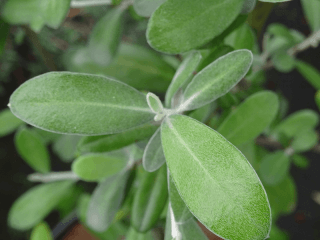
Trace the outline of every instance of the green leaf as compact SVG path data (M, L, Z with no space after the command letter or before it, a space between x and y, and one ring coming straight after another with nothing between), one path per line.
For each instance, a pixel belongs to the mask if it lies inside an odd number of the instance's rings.
M298 167L304 169L305 169L309 167L309 162L307 158L302 155L298 154L294 154L293 156L292 154L292 159L294 164Z
M307 151L316 145L318 141L318 136L314 129L307 129L309 130L305 130L298 133L297 134L294 138L292 142L291 146L295 151L296 152L302 152Z
M191 82L187 87L184 93L184 101L179 108L181 110L190 110L198 108L207 104L213 101L227 93L233 87L245 76L249 69L252 63L253 57L251 52L247 50L237 50L226 55L218 59L209 65L201 71L195 76Z
M120 172L125 167L127 163L127 159L125 159L110 155L106 154L85 154L87 155L81 156L74 161L72 165L72 171L82 179L86 181L98 181L104 179L102 178L110 177Z
M194 72L199 64L202 57L199 51L193 51L186 57L180 65L175 74L167 91L166 90L165 101L165 105L170 108L172 99L180 88L184 89L188 83L191 79L190 79L193 75Z
M262 159L261 164L259 169L260 175L262 182L268 185L275 185L279 183L288 176L290 165L290 159L288 155L282 150L278 150L278 151L271 153L267 155Z
M302 131L315 128L318 124L319 120L319 116L318 115L315 111L307 109L305 109L296 112L292 114L284 120L277 126L275 128L272 134L276 136L280 133L284 134L289 138L293 137L301 131Z
M40 135L45 144L49 144L53 142L58 141L59 137L60 139L62 135L61 134L57 134L52 132L41 130L43 129L36 128L32 128L31 130L38 134L39 135Z
M253 50L255 42L255 36L253 31L249 25L245 23L240 27L238 28L225 38L225 44L232 46L235 49L244 49Z
M17 117L34 126L50 131L60 133L84 135L96 135L109 134L124 131L150 121L154 115L148 107L144 94L123 83L101 76L75 73L65 72L53 72L44 74L30 80L21 85L10 97L10 106L11 110Z
M290 176L288 176L276 185L272 185L272 186L265 185L265 189L267 193L270 203L272 211L273 221L275 222L280 214L287 214L291 213L295 209L297 198L297 192L295 184L293 180Z
M208 239L201 228L193 218L191 218L187 220L183 223L179 223L175 221L174 216L169 206L167 213L165 231L165 240L175 240L179 239L188 240L195 240L193 239L202 240L208 240Z
M50 171L50 160L49 153L43 141L39 135L32 131L26 128L22 128L16 133L15 138L15 145L18 152L24 161L31 167L36 171L43 173L46 173Z
M19 126L23 124L23 121L13 115L9 109L5 109L0 112L0 137L6 136L7 135L15 131Z
M262 91L252 95L248 98L229 115L220 126L217 131L221 134L233 144L238 145L249 141L253 139L263 132L264 129L269 126L276 116L279 107L279 103L278 98L276 94L270 91Z
M121 39L122 31L123 27L124 19L123 20L124 9L120 7L107 11L106 15L99 20L92 31L90 35L88 47L88 51L92 60L101 65L105 66L111 63L117 52Z
M244 1L242 0L219 0L217 1L203 0L200 5L197 1L189 0L168 0L163 4L154 12L149 21L147 32L147 38L150 46L159 51L170 53L182 53L201 46L221 34L236 18L240 12Z
M164 109L162 103L159 98L159 97L154 94L150 92L149 92L146 97L146 99L150 109L152 110L152 112L157 114L158 113L162 113Z
M80 140L82 137L74 135L62 135L58 140L54 142L53 146L53 150L60 158L62 160L66 162L69 162L73 160L76 156L77 145Z
M9 212L8 220L9 226L15 229L23 231L30 229L39 223L53 210L63 197L70 189L73 184L73 181L62 181L58 182L50 183L38 185L32 188L19 197L14 203L11 208Z
M217 132L202 124L188 117L180 115L173 115L166 118L162 124L161 137L162 135L162 143L167 164L171 175L182 198L194 216L210 230L222 238L231 239L263 239L267 237L270 229L271 217L270 209L267 197L263 187L255 172L241 152Z
M68 66L69 70L77 72L90 73L96 74L99 73L112 78L122 81L135 88L159 92L163 92L167 89L174 74L175 70L157 54L155 52L138 45L121 44L117 55L112 63L107 66L102 66L98 65L88 58L88 49L84 48L68 52L65 56L65 62Z
M82 138L78 144L78 150L80 153L97 152L106 152L122 148L131 144L138 141L146 139L146 138L151 137L158 128L158 126L151 124L146 124L141 126L140 126L127 131L115 134L99 136L90 136Z
M193 218L193 216L190 212L183 200L181 199L180 195L177 190L174 182L173 181L172 176L168 177L169 181L168 187L169 193L170 205L172 213L173 216L176 223L181 224L185 223L185 222L191 218Z
M141 182L137 191L134 198L131 215L131 224L137 231L141 232L145 232L151 229L155 225L158 220L167 201L168 194L167 191L167 170L166 166L162 166L158 171L150 173L149 172L145 172L142 177Z
M116 175L105 179L104 181L100 182L94 191L88 207L87 214L86 223L89 227L95 231L100 232L106 231L111 224L121 204L124 197L126 183L128 178L129 174L128 172L123 172Z
M289 39L282 36L276 36L270 39L271 40L266 41L266 51L271 55L278 53L280 51L287 51L291 46L292 48L293 44Z
M125 239L128 240L153 240L155 239L151 231L144 233L137 232L133 227L131 227L128 232Z
M157 170L165 163L165 159L161 143L161 139L160 128L158 128L158 129L150 139L144 151L142 162L144 169L149 172L153 172Z
M144 17L150 17L155 10L162 4L167 0L151 0L153 1L147 0L134 0L133 7L137 14Z
M46 222L41 222L32 230L30 240L53 240L53 238L50 227L49 226Z
M311 65L305 62L296 60L295 62L296 66L297 69L300 73L315 89L319 90L320 88L320 72L315 68Z
M303 9L305 15L307 19L311 29L314 32L320 30L320 17L318 13L319 13L320 7L320 1L318 0L301 0L301 2Z
M8 0L2 10L2 17L7 21L12 24L29 24L34 31L38 32L46 24L51 27L55 29L59 27L62 22L67 14L69 9L71 0L54 0L56 1L48 0L27 0L29 1L21 0Z
M256 4L257 0L245 0L241 11L241 14L247 14L253 11Z
M273 54L271 58L275 69L281 72L287 73L291 71L295 68L295 59L289 55L288 55L286 51L280 51L277 53Z

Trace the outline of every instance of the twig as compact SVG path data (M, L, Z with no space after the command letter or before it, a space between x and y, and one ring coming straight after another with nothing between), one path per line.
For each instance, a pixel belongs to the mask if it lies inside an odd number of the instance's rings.
M26 26L23 27L26 33L26 34L34 46L38 51L43 61L47 68L51 71L56 71L58 70L53 60L52 54L47 51L47 50L43 48L38 38L37 34L28 27Z
M110 5L112 4L112 0L93 0L89 1L91 0L88 0L84 1L72 1L70 7L73 8L89 7L94 6Z
M320 41L320 30L311 35L302 42L296 45L288 50L288 54L291 56L293 56L300 52L305 50L309 48L310 47L316 48L318 45Z
M78 180L80 179L75 173L71 172L52 172L46 174L36 173L28 175L28 180L34 182L50 182L66 180Z
M261 146L273 149L284 149L282 145L278 142L277 141L266 137L260 136L255 140L256 144L260 145ZM320 144L318 144L308 151L310 151L319 154L320 154Z

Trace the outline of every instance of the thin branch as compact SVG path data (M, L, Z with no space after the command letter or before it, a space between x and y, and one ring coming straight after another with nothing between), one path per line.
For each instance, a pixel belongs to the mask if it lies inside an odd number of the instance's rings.
M263 136L260 136L255 140L256 144L260 145L260 146L269 148L274 149L282 149L284 150L283 146L277 141ZM308 151L310 151L319 154L320 154L320 144L318 144Z
M110 5L112 4L112 0L93 0L89 1L91 0L88 0L84 1L72 1L70 7L73 8L79 8L95 6Z
M311 35L302 42L296 45L288 50L288 54L291 56L293 56L300 52L305 50L311 47L315 48L319 45L320 39L320 30Z
M52 172L46 174L36 173L28 175L28 180L34 182L51 182L65 180L78 180L80 179L75 173L71 172Z

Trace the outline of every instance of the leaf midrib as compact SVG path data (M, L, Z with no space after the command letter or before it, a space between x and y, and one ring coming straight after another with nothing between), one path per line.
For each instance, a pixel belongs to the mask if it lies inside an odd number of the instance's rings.
M91 102L80 102L82 101L77 102L65 101L64 102L60 101L56 101L54 102L32 102L32 105L41 105L45 106L60 105L77 105L80 107L82 107L86 105L89 106L99 107L108 108L106 107L113 108L117 108L125 110L137 111L153 113L152 112L151 110L147 108L143 108L130 106L120 105L107 103Z
M176 136L179 141L187 150L193 157L198 163L199 165L204 171L212 181L213 182L220 188L222 193L228 197L234 204L240 207L244 215L245 214L251 222L253 224L263 233L265 233L264 232L261 226L256 225L255 221L243 208L240 204L235 202L235 201L229 193L225 191L223 191L223 187L220 184L220 183L213 179L210 174L203 166L200 161L197 157L188 146L186 142L182 139L176 130L173 125L170 121L168 117L166 119L170 128Z

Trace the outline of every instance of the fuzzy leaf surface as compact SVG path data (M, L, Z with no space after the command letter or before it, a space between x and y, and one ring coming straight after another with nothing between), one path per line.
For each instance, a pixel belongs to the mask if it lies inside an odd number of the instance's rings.
M163 149L170 172L179 193L193 215L210 230L219 236L228 239L239 239L243 240L256 239L265 239L268 235L270 230L271 216L269 203L264 189L257 175L243 154L229 142L220 134L201 123L188 117L180 115L173 115L166 118L162 124L162 128L161 132Z
M168 107L172 106L171 105L171 101L174 95L175 95L179 88L184 88L192 76L193 73L196 69L199 64L202 57L199 51L193 51L186 57L180 65L175 74L167 91L166 92L165 101L165 105Z
M161 142L161 132L159 127L158 129L150 139L144 151L142 162L144 169L149 172L153 172L159 169L165 162L165 158L162 147Z
M148 107L146 100L144 95L133 88L125 84L105 77L94 75L65 72L52 72L41 75L30 80L21 85L10 97L10 109L15 115L24 121L34 126L50 131L59 133L85 135L98 135L109 134L124 131L150 121L154 115Z
M235 20L241 10L244 0L218 0L214 1L208 0L202 0L200 5L197 1L189 0L168 0L163 4L154 12L149 21L147 32L147 38L150 46L159 51L169 53L182 53L201 46L220 34Z
M197 74L190 83L187 87L184 93L184 101L179 108L186 110L190 110L198 108L207 104L213 101L227 93L233 87L245 76L249 69L251 65L253 60L253 56L251 52L247 50L238 50L227 54L227 55L221 57L209 65Z

